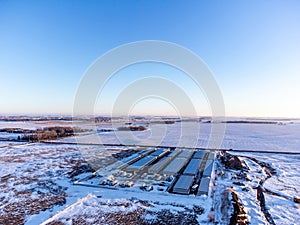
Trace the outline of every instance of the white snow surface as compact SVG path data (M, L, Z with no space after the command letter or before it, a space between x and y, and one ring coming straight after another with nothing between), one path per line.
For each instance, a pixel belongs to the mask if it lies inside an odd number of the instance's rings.
M73 137L61 139L59 142L84 143L107 144L130 144L155 146L159 145L164 146L171 146L196 147L203 148L210 147L208 143L211 132L211 124L207 123L203 123L181 122L183 123L167 124L155 124L151 126L149 130L141 131L126 131L104 132L96 134L83 135L75 138ZM270 124L231 123L226 124L226 128L223 141L220 147L226 149L257 150L285 152L289 151L296 152L300 152L300 123L287 123L286 125Z
M25 177L36 178L40 181L51 181L64 188L67 195L65 205L56 205L45 211L41 211L37 214L26 216L26 224L38 224L60 218L66 222L66 215L72 215L81 212L94 213L93 205L111 202L125 203L133 197L152 202L158 201L166 203L165 205L156 205L157 210L167 208L172 209L172 203L179 203L191 208L194 204L204 206L206 212L198 217L199 222L206 222L212 202L212 198L197 198L193 196L165 195L163 193L137 192L122 190L112 190L87 187L73 185L67 174L71 170L70 166L72 160L76 161L83 160L82 154L77 150L93 152L102 156L103 152L97 153L97 148L92 146L83 146L47 144L26 144L11 142L0 142L0 178L11 176L9 180L4 182L0 180L0 184L9 186L6 190L0 189L0 201L19 202L23 199L15 195L18 192L35 189L30 196L33 200L38 198L36 191L41 190L35 182L31 182L24 184L18 184L17 180ZM266 175L258 170L255 163L246 160L248 155L269 164L278 172L264 183L264 187L274 192L280 193L283 197L265 194L267 206L276 224L297 224L300 220L299 204L293 202L292 197L300 197L300 184L299 180L300 168L300 155L248 153L232 153L240 155L251 168L252 176L252 185L256 185L258 179ZM226 124L226 131L222 147L226 148L250 150L268 150L280 153L289 152L300 152L300 123L296 122L284 125L270 124ZM199 127L191 126L187 133L181 134L182 122L168 125L155 124L149 130L132 132L111 132L87 135L75 138L66 138L58 141L88 143L104 143L117 144L122 143L129 144L162 145L177 146L181 138L184 140L180 143L189 145L189 141L199 132ZM264 216L260 210L253 189L247 192L241 191L242 187L233 184L229 175L226 179L219 180L216 187L223 187L234 186L246 210L252 224L267 224ZM196 147L207 147L211 124L200 123L200 133L196 139ZM131 202L131 206L125 209L121 206L108 208L103 204L102 210L130 211L143 206ZM164 134L155 137L154 131L164 129ZM37 128L31 124L23 124L22 128ZM2 121L1 127L13 127L12 123L8 126ZM0 215L5 205L0 204ZM216 219L221 216L215 215ZM190 124L185 122L184 126Z

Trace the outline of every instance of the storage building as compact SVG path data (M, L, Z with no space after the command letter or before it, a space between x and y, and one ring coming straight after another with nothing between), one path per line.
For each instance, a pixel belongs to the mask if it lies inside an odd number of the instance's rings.
M205 166L205 168L203 172L203 177L210 177L213 169L213 162L215 161L211 160L207 160Z
M169 157L174 157L178 155L182 150L180 149L176 149L172 151L168 156Z
M143 150L137 153L125 158L120 160L120 161L124 163L122 164L117 168L119 169L123 169L127 167L129 165L137 161L143 157L149 154L155 150L151 149L145 149L147 150Z
M151 154L151 155L160 157L164 155L170 151L169 149L164 148L160 148L158 149L152 153Z
M191 185L192 187L194 177L193 176L185 175L181 175L177 181L173 188L173 192L175 193L184 194L189 194L190 190Z
M178 156L178 157L183 158L189 158L187 159L191 158L192 154L193 156L193 151L189 150L183 150Z
M189 163L185 169L183 173L183 174L187 175L191 175L195 176L198 172L201 162L201 160L199 159L191 159Z
M150 164L157 159L157 157L150 155L148 155L141 159L130 165L125 169L128 171L136 171L140 170L144 168L148 165Z
M194 153L193 158L198 159L200 159L204 158L206 151L197 150L196 152L195 150L195 155Z
M209 190L210 178L202 178L199 186L197 194L198 196L206 194L204 195L208 195Z
M173 175L180 171L181 170L183 166L185 166L187 162L190 159L184 158L179 158L177 157L171 161L163 171L163 174L169 175Z
M208 156L208 160L214 160L215 158L215 153L214 152L210 152Z
M152 174L157 174L161 172L170 162L172 159L171 157L167 157L160 160L160 161L153 165L148 169L148 172Z

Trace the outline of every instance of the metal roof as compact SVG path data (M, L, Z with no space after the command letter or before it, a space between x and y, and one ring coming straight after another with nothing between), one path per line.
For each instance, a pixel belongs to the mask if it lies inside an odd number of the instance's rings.
M210 177L212 172L213 166L213 162L215 161L211 160L207 160L206 165L205 163L205 168L203 173L203 177Z
M156 156L161 156L165 154L167 154L165 153L169 151L169 149L164 148L160 148L158 149L151 154L151 155Z
M214 152L210 152L208 156L209 161L210 160L214 160L215 158L215 153Z
M190 188L193 183L194 176L193 178L193 176L185 175L181 175L177 181L173 188L173 192L176 193L185 194L189 194L189 192Z
M206 151L197 150L193 156L193 158L202 159L204 156L206 152Z
M157 157L153 156L149 155L150 156L145 156L145 157L132 164L134 166L143 166L148 164L151 163L152 160L156 158Z
M192 156L193 152L194 151L188 150L183 150L178 156L178 157L189 158Z
M128 157L121 159L120 161L124 163L117 168L122 169L123 169L128 166L128 165L133 163L140 159L146 155L147 155L153 151L154 151L153 149L150 148L143 150Z
M171 152L168 156L171 157L173 157L179 154L182 150L180 149L175 149L175 150Z
M164 158L155 164L151 166L148 170L149 173L157 174L158 173L167 166L172 159L173 158L167 157L165 158Z
M196 175L199 169L201 162L201 160L199 159L191 159L189 163L183 173L183 174Z
M154 156L148 155L150 156L145 156L145 157L139 160L127 167L127 170L138 170L143 168L144 167L148 165L156 159L156 157Z
M169 163L167 167L163 170L163 173L168 175L172 175L176 173L181 170L181 168L185 165L188 160L187 158L175 158L174 160Z
M210 178L202 178L199 186L197 194L198 196L201 195L205 194L207 195L209 191Z
M136 154L132 155L128 157L124 158L119 161L121 161L125 163L127 163L134 159L135 159L139 158L139 154Z

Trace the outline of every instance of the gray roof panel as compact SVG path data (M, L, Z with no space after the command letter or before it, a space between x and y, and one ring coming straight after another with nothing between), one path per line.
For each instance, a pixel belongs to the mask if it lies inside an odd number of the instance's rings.
M204 195L207 195L209 191L210 178L202 178L199 186L197 194L198 196L206 194Z
M210 160L214 160L215 158L215 152L210 152L208 156L209 161Z
M203 177L210 177L213 169L213 162L215 161L211 160L207 160L206 165L205 163L205 168L203 173Z
M153 156L149 155L150 156L146 156L143 158L130 165L125 169L129 171L134 171L139 170L143 168L153 162L156 158L157 157Z
M183 166L187 163L188 159L186 158L175 158L175 159L171 161L168 165L163 171L164 174L171 175L175 174L181 170Z
M178 156L178 157L185 158L190 158L192 156L193 152L194 151L188 150L183 150Z
M193 158L202 159L204 156L206 152L207 151L197 150L193 156Z
M165 154L170 150L165 148L164 148L160 148L158 149L151 154L151 155L156 156L160 156Z
M189 163L183 173L183 174L196 175L199 169L201 162L201 160L199 159L191 159Z
M193 176L185 175L181 175L177 181L173 188L173 192L176 193L185 194L189 194L189 192L190 188L193 183L194 176L193 178Z
M134 166L143 166L151 163L156 157L154 156L148 155L150 156L145 156L145 157L132 164Z
M180 149L176 149L174 150L167 156L172 157L173 157L179 154L182 150Z
M148 170L149 173L157 174L158 173L168 165L171 160L171 158L169 157L167 157L160 160L160 161L150 167Z

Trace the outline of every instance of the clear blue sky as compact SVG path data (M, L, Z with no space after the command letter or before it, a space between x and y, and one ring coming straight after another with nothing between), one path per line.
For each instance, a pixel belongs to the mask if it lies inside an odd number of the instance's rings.
M300 117L300 1L292 1L146 1L10 1L0 0L0 113L57 113L67 114L72 112L74 96L81 78L88 67L94 60L109 50L119 45L134 41L154 39L174 42L191 50L201 57L212 70L224 96L227 116L267 116ZM184 87L194 100L199 114L208 114L207 107L202 104L188 79L176 73L167 72L163 75ZM116 94L123 84L130 82L132 77L122 78L117 76L107 87L107 93ZM103 107L96 107L99 113L109 113L109 104L115 100L108 95L107 105ZM160 103L151 100L146 104L142 104L136 112L144 108L147 113L153 104ZM129 72L137 79L143 68L141 67ZM154 69L149 69L148 73L158 73L158 66Z

